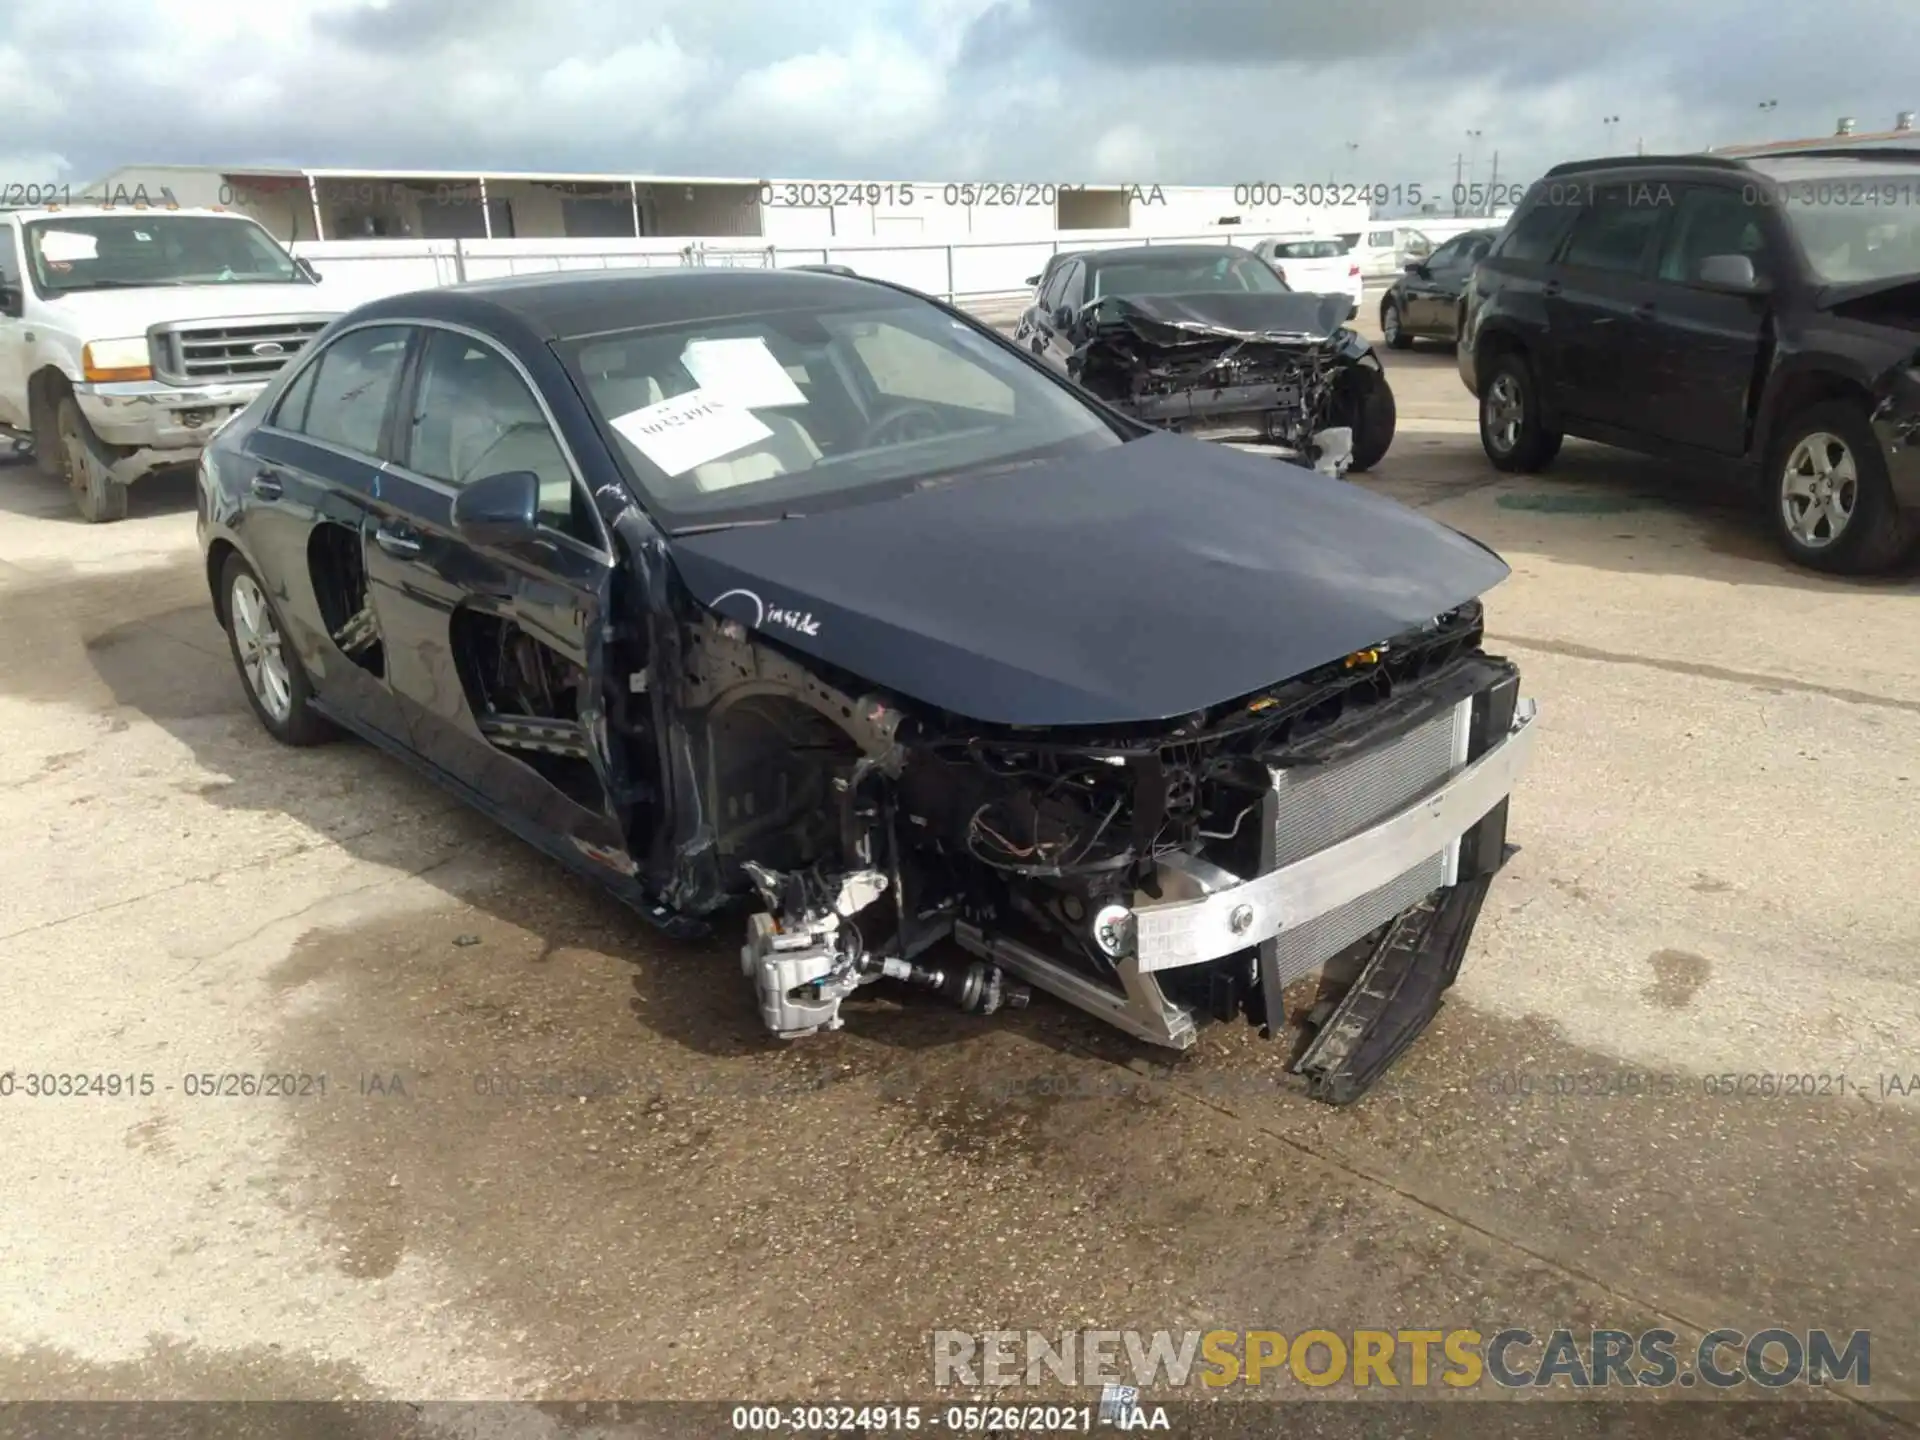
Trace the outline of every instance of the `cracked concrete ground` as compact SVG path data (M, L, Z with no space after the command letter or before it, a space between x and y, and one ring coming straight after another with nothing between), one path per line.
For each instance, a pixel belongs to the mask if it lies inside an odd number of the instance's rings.
M1920 579L1836 582L1786 567L1737 493L1663 466L1573 442L1550 475L1500 478L1485 466L1449 353L1392 354L1402 433L1370 484L1501 550L1515 573L1490 599L1490 630L1543 708L1538 756L1511 809L1518 855L1498 882L1444 1015L1362 1106L1338 1112L1309 1103L1252 1031L1218 1026L1185 1058L1136 1046L1052 1002L983 1022L900 997L861 998L843 1032L785 1047L764 1040L728 936L678 945L362 744L284 751L253 722L206 600L186 478L143 483L124 524L86 528L28 464L0 464L0 1016L0 1072L152 1075L153 1094L0 1100L0 1397L931 1399L931 1329L1671 1328L1872 1331L1872 1385L1828 1398L1797 1433L1872 1433L1920 1391L1915 1312L1920 1293L1920 645ZM190 1076L223 1071L318 1076L294 1099L189 1097ZM1702 1078L1722 1074L1837 1076L1791 1098L1707 1096Z

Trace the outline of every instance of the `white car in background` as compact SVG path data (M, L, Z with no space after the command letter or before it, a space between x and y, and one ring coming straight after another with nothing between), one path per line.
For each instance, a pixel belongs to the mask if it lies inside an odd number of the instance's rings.
M1363 298L1364 283L1359 258L1350 243L1342 237L1329 235L1293 235L1264 239L1253 250L1277 270L1292 291L1315 294L1347 294L1352 299L1348 319L1356 318Z

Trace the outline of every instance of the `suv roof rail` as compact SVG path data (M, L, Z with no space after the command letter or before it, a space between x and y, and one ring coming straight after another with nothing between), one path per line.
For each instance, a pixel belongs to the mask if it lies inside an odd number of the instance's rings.
M1682 154L1619 156L1583 161L1564 162L1547 170L1544 176L1555 177L1570 173L1598 170L1666 167L1683 165L1725 170L1744 170L1750 168L1744 158L1700 153Z
M1789 148L1748 155L1742 158L1748 161L1786 159L1801 157L1857 159L1866 162L1886 158L1914 161L1920 160L1920 145L1818 145L1804 148Z

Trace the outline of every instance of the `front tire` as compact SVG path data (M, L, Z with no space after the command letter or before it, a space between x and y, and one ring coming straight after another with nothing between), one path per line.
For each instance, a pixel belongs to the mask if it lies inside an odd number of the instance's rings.
M1397 421L1397 408L1393 393L1384 372L1370 367L1357 367L1347 372L1343 382L1344 393L1336 409L1337 423L1351 427L1353 447L1348 468L1350 474L1365 472L1376 466L1386 456L1394 437Z
M1396 301L1390 297L1383 301L1381 312L1381 326L1384 339L1390 349L1403 351L1412 348L1412 338L1404 329L1400 309Z
M1545 427L1531 367L1522 354L1510 351L1494 358L1482 386L1479 410L1479 428L1484 451L1496 469L1511 473L1532 473L1545 467L1559 451L1563 436Z
M276 741L294 747L309 747L335 737L334 727L311 706L313 690L271 601L253 569L236 551L224 564L221 582L222 610L232 655L255 717Z
M56 411L56 424L67 483L72 490L78 512L87 523L109 523L124 519L128 508L127 485L114 479L111 472L112 454L93 432L72 395L61 398Z
M1806 567L1835 574L1871 574L1890 568L1903 557L1915 538L1911 526L1894 501L1884 453L1868 419L1857 404L1829 400L1798 412L1782 429L1770 452L1766 492L1774 535L1790 559Z

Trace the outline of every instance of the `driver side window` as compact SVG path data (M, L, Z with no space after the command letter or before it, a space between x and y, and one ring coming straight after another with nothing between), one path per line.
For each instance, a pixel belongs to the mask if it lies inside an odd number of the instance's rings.
M527 471L539 478L540 525L588 544L600 543L565 453L536 398L511 362L489 344L452 331L430 330L428 335L413 412L408 428L408 469L459 488L495 474Z

